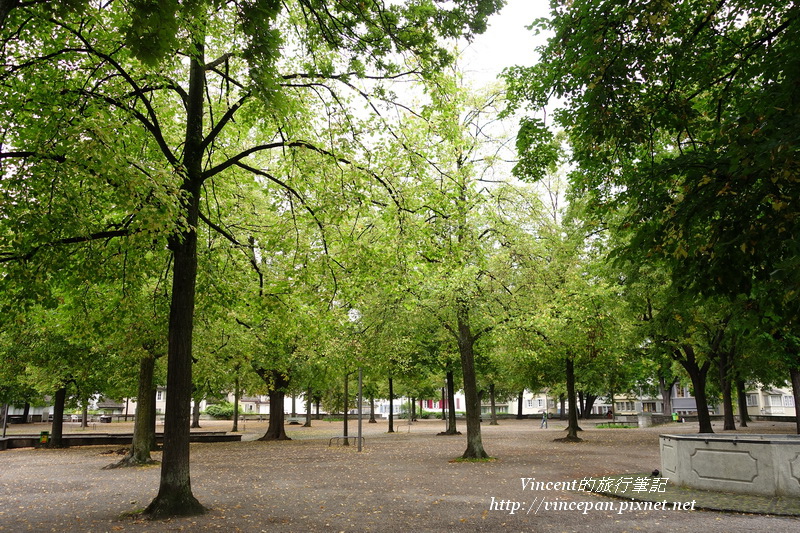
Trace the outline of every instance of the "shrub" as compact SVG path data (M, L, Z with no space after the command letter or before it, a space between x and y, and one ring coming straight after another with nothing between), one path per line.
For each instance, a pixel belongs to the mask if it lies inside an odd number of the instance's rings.
M216 419L232 419L234 411L234 407L232 403L228 402L223 402L221 403L208 405L205 411L207 414Z

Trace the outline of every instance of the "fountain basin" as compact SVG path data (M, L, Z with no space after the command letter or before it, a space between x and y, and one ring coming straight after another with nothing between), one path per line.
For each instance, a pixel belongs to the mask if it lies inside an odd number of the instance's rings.
M660 435L661 472L664 477L668 477L672 483L689 487L711 490L763 495L800 497L800 435L771 435L767 434L733 435L707 433L690 435Z

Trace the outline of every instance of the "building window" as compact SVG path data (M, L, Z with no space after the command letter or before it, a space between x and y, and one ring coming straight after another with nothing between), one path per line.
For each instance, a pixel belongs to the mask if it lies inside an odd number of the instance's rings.
M749 407L758 407L759 404L758 399L758 394L752 393L754 394L747 394L746 397L746 405Z
M783 406L786 407L793 407L795 406L794 397L790 395L784 395L783 398Z
M157 391L156 394L156 401L163 401L164 398L163 391Z
M537 407L541 408L544 407L544 400L540 398L538 399L537 400Z
M620 412L621 411L633 411L635 410L635 406L634 402L630 401L626 401L622 402L616 402L615 407L616 405L616 411Z
M533 404L534 405L533 399L527 399L527 408L533 408Z
M768 398L768 405L771 407L782 407L783 405L782 399L780 395L769 395Z
M643 402L642 405L642 411L651 413L656 412L656 403L654 402Z

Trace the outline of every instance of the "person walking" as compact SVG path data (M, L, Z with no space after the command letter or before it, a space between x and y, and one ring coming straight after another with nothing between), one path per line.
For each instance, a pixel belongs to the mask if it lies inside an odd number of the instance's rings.
M546 428L548 427L548 416L546 411L543 411L542 422L541 420L540 429L543 428L547 429Z

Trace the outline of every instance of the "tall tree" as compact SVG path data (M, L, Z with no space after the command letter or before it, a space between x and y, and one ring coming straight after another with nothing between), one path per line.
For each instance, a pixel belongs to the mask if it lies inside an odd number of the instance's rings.
M319 144L299 136L292 121L299 115L291 104L297 92L327 90L332 85L350 86L350 79L399 74L406 56L414 56L420 69L436 68L449 59L437 38L477 34L486 28L486 18L502 5L501 0L459 0L447 7L415 2L385 5L381 0L330 5L320 0L226 4L201 0L189 3L132 1L89 6L77 12L52 10L49 3L29 2L3 13L3 60L9 66L2 85L13 115L4 117L2 159L15 159L13 186L18 190L54 190L47 176L69 172L74 192L90 186L104 192L112 190L123 199L114 214L107 213L75 234L39 232L29 231L3 243L2 260L31 259L49 245L68 245L142 233L154 220L172 255L172 281L168 341L168 361L165 442L159 492L145 512L154 518L201 513L205 510L192 494L189 472L189 409L191 393L192 337L197 275L197 232L201 219L215 229L222 229L200 207L210 183L245 172L280 182L268 169L271 151L292 156L304 152L328 156L331 167L347 163L345 151L323 139ZM66 140L120 146L128 135L145 136L147 151L130 158L128 170L118 180L92 152L71 150ZM50 196L57 205L71 206L79 196L66 194L71 188L59 188ZM106 130L97 130L98 120L87 121L89 115L98 115L109 121ZM122 161L129 158L124 149L114 150ZM60 113L41 113L60 104ZM259 131L258 140L248 136L247 132Z
M569 133L574 160L582 169L572 176L580 193L588 198L595 214L619 213L614 225L632 232L632 237L618 251L638 263L657 259L670 273L672 281L693 294L722 294L733 306L739 298L751 299L749 312L772 316L759 326L769 331L778 322L797 323L798 212L789 200L798 196L797 126L800 115L798 94L800 10L794 1L694 0L677 3L582 0L552 2L551 20L541 24L555 33L540 51L542 61L534 67L509 69L508 76L513 101L537 111L547 108L551 96L560 99L562 110L550 116ZM533 113L521 127L531 133L524 136L523 151L534 161L551 139L542 117Z

